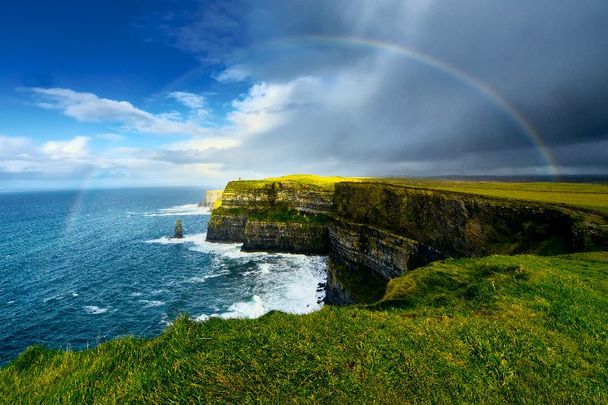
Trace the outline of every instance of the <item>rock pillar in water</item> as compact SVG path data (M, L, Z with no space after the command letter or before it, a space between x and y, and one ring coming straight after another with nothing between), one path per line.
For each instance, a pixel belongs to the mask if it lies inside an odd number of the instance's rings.
M179 239L183 238L183 231L182 224L180 219L177 219L176 222L175 227L175 231L174 238L179 238Z

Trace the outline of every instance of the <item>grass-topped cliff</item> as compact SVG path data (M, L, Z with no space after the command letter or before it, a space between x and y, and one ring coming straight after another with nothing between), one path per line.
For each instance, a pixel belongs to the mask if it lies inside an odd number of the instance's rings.
M156 339L120 338L81 352L49 350L33 346L0 371L0 403L126 402L397 403L426 402L443 403L608 403L608 268L607 235L608 185L549 183L491 183L430 181L399 179L351 179L298 175L271 179L230 182L214 206L209 231L211 239L244 242L245 248L331 254L328 284L336 284L336 294L361 303L342 307L328 306L305 317L273 312L257 320L210 320L201 324L182 317ZM593 252L563 254L576 250L605 250ZM540 254L512 255L523 252Z
M109 403L138 401L160 403L189 402L251 402L274 403L299 402L343 403L460 402L469 403L607 403L608 393L608 253L590 253L551 257L521 256L450 260L420 268L392 281L381 303L372 306L326 307L319 312L304 316L271 313L257 320L211 320L200 324L181 318L156 339L121 338L81 352L52 351L33 346L0 372L0 397L7 403L39 402Z

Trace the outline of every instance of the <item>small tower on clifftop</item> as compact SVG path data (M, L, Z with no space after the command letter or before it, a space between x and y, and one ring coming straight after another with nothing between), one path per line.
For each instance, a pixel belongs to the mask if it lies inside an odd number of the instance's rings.
M174 238L178 238L179 239L183 238L183 231L182 224L180 219L177 219L176 222L175 227L175 231Z

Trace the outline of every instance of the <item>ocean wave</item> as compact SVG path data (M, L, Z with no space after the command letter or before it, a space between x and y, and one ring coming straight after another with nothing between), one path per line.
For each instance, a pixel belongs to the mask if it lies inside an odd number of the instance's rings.
M326 281L327 258L320 256L310 256L298 254L255 252L241 252L242 243L212 243L206 241L206 233L186 235L183 239L161 238L148 241L148 243L155 243L167 245L189 243L189 249L210 256L212 260L211 267L205 271L209 273L198 274L185 280L186 283L203 283L212 278L229 274L236 268L241 268L240 274L251 292L251 298L243 301L243 295L236 294L234 301L226 303L227 307L198 315L194 319L204 321L212 317L227 318L256 318L274 310L296 314L310 313L321 308L325 292L317 287Z
M89 314L93 314L93 315L106 313L109 309L110 308L104 308L96 306L83 306L84 310Z
M159 238L145 241L147 242L145 243L170 245L171 244L180 244L191 243L198 244L205 243L206 233L202 233L200 234L196 234L186 235L182 238L174 238L165 236Z
M191 216L206 215L210 215L210 209L207 207L200 207L195 204L186 204L158 210L151 212L147 212L143 215L149 217L166 216Z
M144 304L144 306L148 308L157 307L164 305L165 305L165 302L158 300L139 300L140 303Z
M232 304L225 311L201 314L193 319L200 321L205 321L212 317L218 317L223 319L238 318L257 318L271 311L275 310L295 314L305 314L318 310L323 306L324 290L318 288L319 284L326 282L326 258L317 256L285 255L282 260L275 263L262 262L257 265L258 271L249 271L242 274L260 278L256 279L256 292L251 299Z
M222 272L208 274L201 276L195 276L190 278L185 281L188 283L192 283L194 284L199 283L203 283L210 279L220 277L229 274L229 272L227 271L220 271Z

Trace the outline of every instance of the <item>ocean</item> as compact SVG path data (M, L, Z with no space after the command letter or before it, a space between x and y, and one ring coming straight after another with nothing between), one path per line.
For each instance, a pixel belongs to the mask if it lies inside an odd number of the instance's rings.
M204 190L183 188L148 188L138 189L2 193L0 199L0 365L10 361L31 344L41 344L51 348L78 350L124 335L151 337L158 335L182 313L201 322L213 316L225 318L254 318L273 310L301 314L319 310L324 293L317 286L325 280L326 258L315 256L240 252L240 244L218 244L205 242L209 211L196 205L204 196ZM182 220L185 238L180 240L170 239L177 218Z

